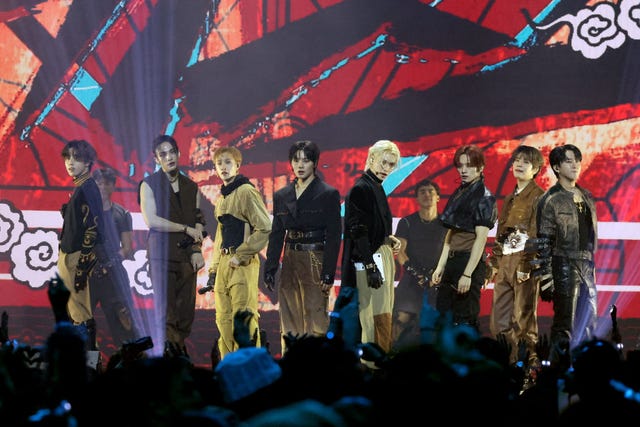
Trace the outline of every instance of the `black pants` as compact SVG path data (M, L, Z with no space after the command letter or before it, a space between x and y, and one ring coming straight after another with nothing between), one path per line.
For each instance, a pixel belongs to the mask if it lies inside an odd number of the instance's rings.
M128 341L137 338L132 317L133 305L133 300L126 270L118 258L106 261L96 268L90 278L90 296L91 306L94 313L98 304L101 306L116 349L120 347L124 341Z
M447 261L438 290L436 303L436 307L440 315L440 322L445 322L450 315L454 325L465 324L472 326L477 330L479 326L478 320L480 311L480 297L485 275L485 264L481 259L471 275L471 286L469 291L463 294L457 293L457 284L464 271L471 253L467 252L452 251Z
M576 346L582 341L593 338L597 320L597 293L595 281L595 269L593 261L587 260L579 260L555 256L552 260L552 271L554 283L553 306L553 317L550 336L551 352L550 360L552 364L563 363L568 363L568 350Z

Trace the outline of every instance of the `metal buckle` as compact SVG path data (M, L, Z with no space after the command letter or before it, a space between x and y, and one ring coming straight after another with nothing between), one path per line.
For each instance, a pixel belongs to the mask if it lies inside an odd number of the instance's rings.
M287 234L290 239L294 239L294 240L303 238L305 233L297 230L289 230Z

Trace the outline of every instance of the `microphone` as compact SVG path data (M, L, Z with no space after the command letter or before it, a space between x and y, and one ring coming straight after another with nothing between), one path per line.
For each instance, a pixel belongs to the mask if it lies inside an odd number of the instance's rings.
M181 249L185 249L195 243L194 239L190 236L188 236L184 238L184 239L177 243L177 247ZM207 237L208 235L207 231L203 231L202 233L203 239Z
M198 290L198 294L203 295L206 293L214 290L216 273L209 273L209 278L206 285Z
M214 286L212 285L206 285L198 290L198 294L203 295L206 293L214 290Z

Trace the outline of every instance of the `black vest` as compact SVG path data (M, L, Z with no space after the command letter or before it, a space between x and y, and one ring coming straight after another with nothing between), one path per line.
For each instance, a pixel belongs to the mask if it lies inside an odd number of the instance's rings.
M179 174L179 193L174 192L169 181L164 172L160 171L145 178L144 181L149 185L153 192L156 206L156 214L173 222L194 227L196 220L196 203L198 191L198 185L183 174ZM147 259L158 259L182 262L190 262L191 248L181 248L177 245L188 236L182 232L162 232L149 229L147 241Z

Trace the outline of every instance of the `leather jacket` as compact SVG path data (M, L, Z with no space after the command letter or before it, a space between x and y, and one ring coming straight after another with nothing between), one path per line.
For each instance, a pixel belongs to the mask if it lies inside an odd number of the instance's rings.
M573 201L573 193L565 189L558 183L549 189L541 198L538 205L537 216L538 236L549 237L553 243L552 255L575 259L592 260L597 247L597 221L595 201L591 193L583 188L576 185L582 192L583 199L590 211L591 217L591 232L588 238L587 248L580 249L580 236L578 212Z
M495 197L484 184L484 180L481 176L479 179L469 184L463 184L453 193L439 218L445 227L475 233L475 226L485 226L492 230L497 219L497 207Z

